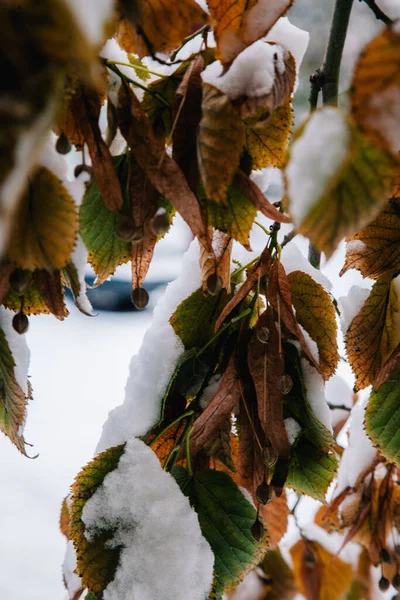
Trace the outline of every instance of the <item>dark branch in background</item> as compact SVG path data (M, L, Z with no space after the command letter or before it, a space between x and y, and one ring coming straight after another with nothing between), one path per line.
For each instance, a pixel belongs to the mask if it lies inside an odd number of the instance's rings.
M377 5L375 1L376 0L359 0L360 2L364 1L365 3L371 10L374 14L377 20L380 20L387 25L391 25L394 21L384 13Z
M327 46L323 63L320 69L311 75L310 80L311 86L309 100L311 113L317 108L319 93L322 90L323 104L338 105L338 93L340 70L344 46L346 38L353 0L336 0ZM315 268L319 268L320 264L320 252L310 243L308 259Z

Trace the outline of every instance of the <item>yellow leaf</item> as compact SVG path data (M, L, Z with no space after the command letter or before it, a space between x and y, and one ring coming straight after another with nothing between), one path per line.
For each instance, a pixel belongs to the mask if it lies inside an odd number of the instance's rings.
M291 548L290 552L292 557L294 573L296 582L301 593L309 600L342 600L344 594L349 590L352 579L352 566L333 555L317 542L301 539Z
M370 139L382 147L389 150L395 155L400 151L400 33L394 28L387 28L368 44L361 55L355 69L351 90L351 107L354 118L365 131Z
M61 510L59 523L60 531L69 541L70 537L70 516L68 504L68 497L63 499Z
M339 359L337 343L337 327L335 311L331 298L324 288L309 275L301 271L294 271L288 275L292 300L293 305L296 311L296 316L299 323L310 335L313 340L317 343L319 356L319 367L324 376L328 378L335 372Z
M17 267L28 270L45 269L50 271L63 268L67 263L74 247L78 223L76 210L74 202L58 178L46 168L41 167L32 178L24 195L21 199L13 222L7 254L9 258Z
M217 57L223 64L231 63L239 53L252 43L265 36L275 23L290 7L294 0L237 0L233 2L229 0L207 0L214 28L214 33L217 44Z
M137 0L132 7L128 2L119 1L119 8L121 16L117 32L117 39L121 47L128 52L134 52L141 58L148 55L153 55L157 52L168 52L177 48L183 41L189 35L207 23L207 15L194 0Z
M239 165L240 158L245 141L245 129L243 124L228 97L213 86L203 83L202 117L199 128L199 136L198 143L200 171L207 197L217 202L226 203L226 192Z
M293 114L291 102L287 101L275 109L267 122L253 123L245 119L246 133L246 148L252 159L252 168L258 170L270 166L281 168L284 166L287 148L291 133L293 122Z

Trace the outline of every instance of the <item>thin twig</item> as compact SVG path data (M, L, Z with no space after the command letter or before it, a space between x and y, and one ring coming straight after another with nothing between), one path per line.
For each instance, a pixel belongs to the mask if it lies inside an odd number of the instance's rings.
M393 20L384 13L377 5L375 1L376 0L359 0L360 2L363 1L371 10L374 14L377 20L380 20L387 25L389 25L393 24Z
M238 383L242 400L251 426L252 428L255 439L257 442L261 451L262 453L263 451L263 447L256 432L255 427L248 408L247 403L244 396L240 380L238 380Z
M292 229L289 233L285 235L281 245L281 249L287 245L297 234L297 231L294 229Z

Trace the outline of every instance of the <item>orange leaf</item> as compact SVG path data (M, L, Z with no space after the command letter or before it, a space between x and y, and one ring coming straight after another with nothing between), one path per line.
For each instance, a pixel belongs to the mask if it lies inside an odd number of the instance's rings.
M67 317L69 313L65 305L64 296L61 280L61 276L59 270L53 273L49 273L44 270L36 270L34 274L34 280L48 308L50 313L54 315L57 319L62 320Z
M226 234L219 231L215 231L213 237L213 247L214 251L211 253L205 248L201 246L200 255L200 265L202 273L202 281L203 289L207 292L209 278L215 275L220 278L223 290L224 288L230 293L230 271L231 255L233 240Z
M240 189L243 195L248 198L261 213L269 219L282 223L291 223L291 218L285 215L272 204L271 204L258 187L255 182L250 179L245 173L239 172L237 179Z
M61 509L59 524L60 530L63 535L69 540L70 538L70 517L67 498L64 498Z
M287 503L286 495L282 494L280 497L274 496L271 502L266 505L260 505L259 510L267 529L269 537L269 546L272 550L278 543L286 532L288 523L289 509Z

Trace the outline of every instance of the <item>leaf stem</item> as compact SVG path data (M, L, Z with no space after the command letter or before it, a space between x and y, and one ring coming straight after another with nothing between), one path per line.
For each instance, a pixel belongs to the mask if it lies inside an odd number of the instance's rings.
M377 20L380 20L387 25L391 25L394 21L384 13L379 7L376 3L375 0L359 0L360 2L363 1L371 10L374 14Z
M271 232L266 229L260 222L256 221L254 221L255 224L260 228L261 228L266 235L269 236L271 235Z
M106 66L112 65L116 65L125 66L130 68L148 73L157 76L161 78L167 78L170 76L168 75L159 73L148 69L148 67L140 65L134 65L132 64L119 61L107 59L103 59L103 61L105 61Z
M257 262L260 258L260 256L258 256L252 260L248 263L239 268L232 273L231 280L234 283L238 283L237 278L240 275L247 269Z
M181 415L176 419L165 427L150 443L150 446L155 443L174 425L181 421L181 420L194 414L194 410L189 410L191 411L187 411Z
M193 429L193 425L191 425L187 433L185 442L186 446L186 454L187 466L187 470L190 476L192 476L193 472L191 463L190 448L190 436Z
M208 32L209 28L209 25L205 25L199 29L189 36L184 39L180 47L179 47L174 51L171 53L170 58L172 64L178 54L187 43L199 35Z
M103 64L110 70L119 76L120 78L125 80L136 87L137 87L150 94L153 98L162 103L169 108L169 104L161 94L154 92L145 86L130 78L121 72L116 65L112 64L107 64L106 59L102 59Z
M196 357L199 357L221 334L233 324L240 320L252 312L252 308L248 308L235 317L230 320L224 327L220 328L206 344L196 353Z

